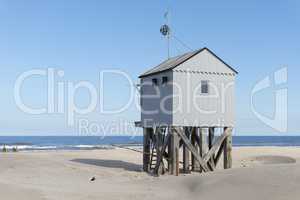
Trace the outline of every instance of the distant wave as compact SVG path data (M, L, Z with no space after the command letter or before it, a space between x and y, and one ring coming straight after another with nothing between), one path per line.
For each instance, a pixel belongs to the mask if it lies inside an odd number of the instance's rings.
M45 146L27 145L0 145L0 152L4 147L8 150L11 151L15 148L17 148L18 151L28 151L45 150L84 150L103 149L111 149L116 148L111 145L75 145L57 146Z
M79 149L111 149L115 148L111 145L76 145L74 146L70 146L70 148Z
M134 149L140 151L142 150L143 138L139 136L134 138L130 137L122 136L108 136L100 140L99 137L93 137L61 136L30 136L26 137L18 136L0 136L0 153L5 146L7 150L12 152L16 146L19 151L37 151L50 150L54 151L59 150L84 150L107 149L121 148ZM233 136L233 146L289 146L300 147L300 137L298 136Z
M29 146L34 145L32 143L24 142L17 142L15 143L8 143L10 144L4 143L0 143L0 145L3 145L1 146L6 145L12 146L11 145L17 146L15 145L20 146Z

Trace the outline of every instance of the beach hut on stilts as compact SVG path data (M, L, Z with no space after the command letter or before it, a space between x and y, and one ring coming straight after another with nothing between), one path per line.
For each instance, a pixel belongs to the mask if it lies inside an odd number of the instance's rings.
M223 158L223 165L225 169L232 167L232 133L235 122L234 118L235 108L234 94L235 76L239 73L220 58L208 48L203 48L198 50L192 51L175 57L169 58L157 66L140 75L140 90L141 120L138 124L143 130L143 170L147 172L151 172L157 175L166 173L177 175L180 173L190 173L191 171L204 172L214 171L216 168L221 158Z

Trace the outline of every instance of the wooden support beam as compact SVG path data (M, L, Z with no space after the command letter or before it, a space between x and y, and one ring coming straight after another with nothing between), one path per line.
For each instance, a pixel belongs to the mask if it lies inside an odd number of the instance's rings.
M155 144L156 152L156 161L155 165L154 170L153 172L158 175L164 173L164 166L162 162L158 160L160 158L158 158L162 152L163 140L163 128L161 127L157 127L156 129L155 136L156 146Z
M167 149L168 153L168 160L167 158L168 164L168 170L169 174L171 174L172 162L172 155L171 140L172 136L171 135L172 135L172 131L170 127L168 127L167 130L167 134L171 136L169 138L169 142L167 147L168 151Z
M153 132L153 129L151 128L143 128L143 169L145 172L149 172L150 166L150 137Z
M200 140L198 134L199 128L197 127L193 127L191 131L192 136L191 137L191 142L195 149L198 153L199 157L200 155L199 150L199 146ZM195 157L192 154L192 170L195 171L200 171L200 167L201 168Z
M203 160L204 162L208 162L213 156L218 148L220 147L223 142L231 133L227 128L222 135L218 137L212 147L204 156Z
M191 163L192 171L196 170L195 169L195 163L197 163L198 162L194 156L195 155L191 154ZM192 131L193 128L191 128L191 131L190 129L191 135L190 140L192 145L195 146L196 140L194 133L193 129ZM195 149L197 150L196 147Z
M205 172L209 171L209 169L207 165L199 155L195 148L194 147L190 142L190 141L183 132L183 131L178 128L173 128L174 130L181 138L193 155L199 163Z
M170 152L171 164L170 169L170 173L174 175L178 175L179 167L179 139L178 135L174 130L172 127L171 132Z
M232 167L232 128L226 127L224 129L224 133L227 132L228 134L228 136L224 142L224 169L227 169Z
M208 136L208 143L209 149L211 149L213 145L214 138L214 134L215 130L214 127L211 127L207 130L209 131ZM214 154L213 154L211 159L209 163L212 170L216 169L215 168L214 158Z
M199 128L199 153L200 157L203 157L207 151L207 136L204 132L204 129L203 128ZM201 173L202 169L202 167L200 170Z
M217 165L221 156L224 151L225 142L226 138L222 143L215 157L214 163L216 164L214 165Z
M214 135L214 127L211 127L207 130L209 131L208 134L208 143L209 149L211 149L213 145Z
M175 175L178 176L179 174L179 144L178 144L175 151L176 155L176 166L175 167L176 171Z
M164 142L161 149L157 152L157 161L154 171L155 174L159 175L163 173L165 172L163 171L164 172L160 172L160 168L163 167L164 167L163 160L163 158L165 154L166 149L169 144L171 135L170 134L166 134L168 135L164 138Z
M190 164L190 160L189 157L190 159L189 153L190 155L189 149L185 146L187 145L183 144L183 170L184 173L190 173L190 169L189 168ZM185 132L185 134L189 139L190 135L190 131L188 127L186 127L184 128Z

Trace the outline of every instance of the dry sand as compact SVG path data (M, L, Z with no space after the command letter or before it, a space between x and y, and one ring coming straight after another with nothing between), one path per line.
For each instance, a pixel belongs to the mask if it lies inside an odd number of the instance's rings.
M85 151L60 151L5 153L0 153L0 191L1 199L15 200L24 199L37 200L44 199L57 200L64 199L69 200L90 199L95 200L126 199L206 199L251 200L256 199L267 200L300 199L300 193L298 189L300 182L300 164L300 148L282 147L241 147L233 149L234 168L227 170L218 170L212 173L201 174L195 173L176 177L167 175L157 178L141 172L142 155L137 152L121 149ZM90 177L96 177L95 181L91 182Z

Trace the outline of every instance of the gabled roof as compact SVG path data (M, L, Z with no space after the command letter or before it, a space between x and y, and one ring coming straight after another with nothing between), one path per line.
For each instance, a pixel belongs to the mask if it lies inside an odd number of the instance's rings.
M139 76L139 78L142 78L151 75L163 72L174 69L175 68L181 64L192 58L194 56L205 50L209 51L211 54L224 64L234 72L237 74L239 73L220 58L210 50L208 48L204 47L204 48L194 51L190 52L174 57L168 59L163 62L157 66L147 71Z

